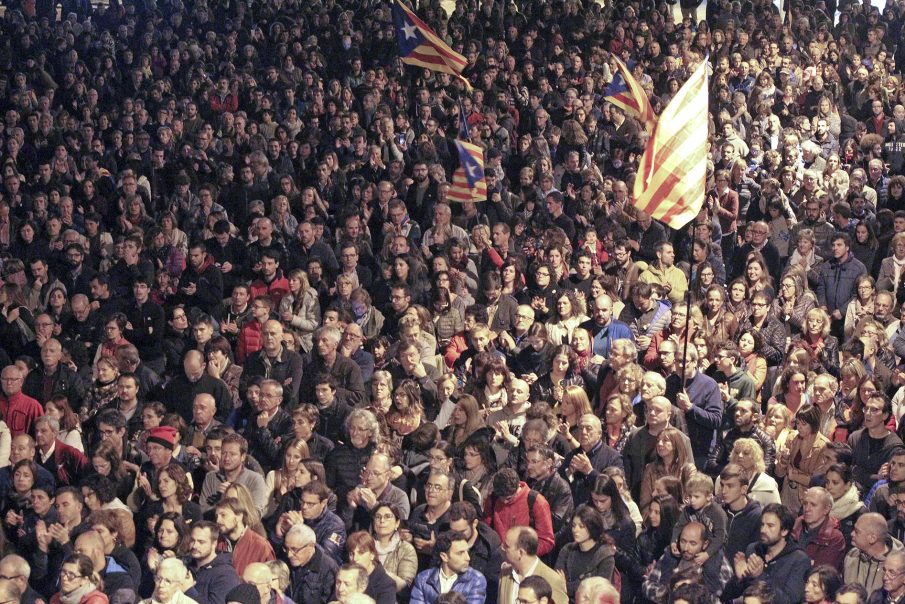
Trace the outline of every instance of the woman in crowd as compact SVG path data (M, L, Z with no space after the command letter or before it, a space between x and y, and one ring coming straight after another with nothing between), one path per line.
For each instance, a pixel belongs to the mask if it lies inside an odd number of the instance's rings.
M753 438L741 438L736 440L730 453L729 462L739 464L750 477L748 488L748 496L765 506L771 503L780 503L780 497L776 480L770 475L766 473L766 466L763 449Z
M108 598L100 588L102 584L102 580L95 568L91 558L82 554L75 553L69 555L64 559L60 574L60 591L51 598L51 604L108 604Z
M582 323L588 320L587 314L585 315L575 294L572 290L566 290L559 293L555 301L555 310L551 319L546 322L549 341L556 345L568 344L571 340L574 330Z
M874 314L874 307L876 296L876 290L874 278L869 275L863 275L857 279L856 284L855 293L847 307L845 316L844 331L846 339L851 338L860 321L864 318L872 317Z
M797 428L797 435L787 445L787 449L777 453L776 476L785 477L781 495L783 504L791 510L800 510L802 492L809 487L812 476L823 473L826 469L822 454L823 448L830 442L820 431L820 410L816 406L808 404L798 409L795 415L795 424Z
M290 272L288 276L289 286L289 292L280 300L278 313L281 319L297 337L301 350L306 353L311 350L313 343L313 333L321 325L321 310L316 291L309 286L307 275L304 271L297 269Z
M635 415L633 411L632 400L626 395L619 393L614 393L608 397L605 409L605 426L604 435L606 444L621 454L633 430L635 419Z
M847 543L851 543L851 535L858 518L868 510L862 500L857 486L854 482L850 465L843 463L834 463L827 468L825 476L826 488L833 498L833 506L831 512L831 516L839 521L839 528L845 538Z
M790 270L781 280L778 294L773 304L773 313L788 325L793 335L801 333L806 320L807 313L816 306L816 298L810 291L806 291L801 278Z
M381 562L375 539L368 532L358 531L348 536L346 543L346 548L350 562L361 566L366 571L368 578L365 594L371 597L376 604L395 604L397 600L397 583L384 568ZM389 514L385 510L382 514Z
M831 323L830 318L822 308L813 308L808 312L800 335L795 336L791 344L792 348L802 347L809 353L811 361L810 370L816 373L829 373L835 377L839 377L839 348L838 341L835 336L830 335Z
M79 417L71 408L67 397L61 395L57 395L48 400L45 406L45 414L58 420L60 424L60 430L57 436L58 440L83 452L84 452L84 438Z
M600 512L592 506L584 504L578 507L573 515L571 525L572 541L561 549L554 568L565 576L568 595L573 599L581 581L588 577L597 576L611 580L615 569L615 548L603 541L604 529L603 519Z
M654 461L646 465L643 471L640 494L638 504L642 513L645 514L653 497L654 485L657 479L663 476L673 476L684 482L696 471L692 460L688 460L687 451L679 430L668 426L658 437L656 443Z
M372 523L371 528L374 539L374 545L379 563L388 576L394 583L397 594L406 593L411 586L418 571L417 553L412 544L402 539L400 533L401 519L398 511L394 506L378 503L371 512Z

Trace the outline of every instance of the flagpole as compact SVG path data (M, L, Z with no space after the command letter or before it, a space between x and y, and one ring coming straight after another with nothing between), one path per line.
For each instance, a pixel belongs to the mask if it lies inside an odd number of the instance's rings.
M686 311L686 317L684 339L684 344L682 358L682 391L685 391L687 380L687 375L686 371L688 347L689 343L691 311L691 289L689 288L686 293L685 297Z

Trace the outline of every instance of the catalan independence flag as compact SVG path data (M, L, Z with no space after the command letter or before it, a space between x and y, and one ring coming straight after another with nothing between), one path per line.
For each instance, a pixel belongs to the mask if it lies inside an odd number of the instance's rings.
M484 164L483 151L479 146L459 140L455 141L458 152L460 163L459 167L453 173L448 197L450 201L460 202L475 201L485 201L487 197L487 188L484 173Z
M640 162L633 190L635 207L646 212L674 229L683 227L696 217L704 202L707 160L708 112L707 73L707 59L694 72L660 115Z
M621 108L638 120L647 132L652 132L657 121L657 118L651 106L646 93L628 68L618 57L613 57L617 64L618 70L606 91L604 96L606 100Z
M443 72L459 78L470 89L470 84L461 74L467 63L465 57L453 50L441 39L411 10L399 0L395 0L393 4L393 18L402 61L407 64L426 68L433 71Z

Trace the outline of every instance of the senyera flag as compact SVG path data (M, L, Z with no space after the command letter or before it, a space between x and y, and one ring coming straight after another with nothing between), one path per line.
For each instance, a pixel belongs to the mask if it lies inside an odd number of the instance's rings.
M708 110L707 75L706 58L685 83L660 116L641 159L634 185L634 206L675 229L683 227L696 217L704 203L707 162Z
M448 200L457 202L482 201L487 200L487 188L484 173L484 161L482 147L456 139L455 143L458 151L460 165L453 173L450 188L448 194Z
M640 84L628 68L619 58L614 56L618 69L606 91L604 96L606 100L619 107L638 120L647 132L652 132L657 121L657 117L651 106L647 95Z
M453 50L440 38L410 9L400 0L395 0L393 4L393 17L402 61L407 64L426 68L430 70L446 73L458 78L470 89L471 85L461 74L467 64L465 57Z

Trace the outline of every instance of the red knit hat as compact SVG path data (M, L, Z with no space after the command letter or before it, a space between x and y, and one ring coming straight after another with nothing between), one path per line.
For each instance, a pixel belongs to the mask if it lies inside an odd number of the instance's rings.
M160 426L150 430L150 431L147 443L156 443L171 450L175 449L175 442L178 434L177 429L171 426Z

